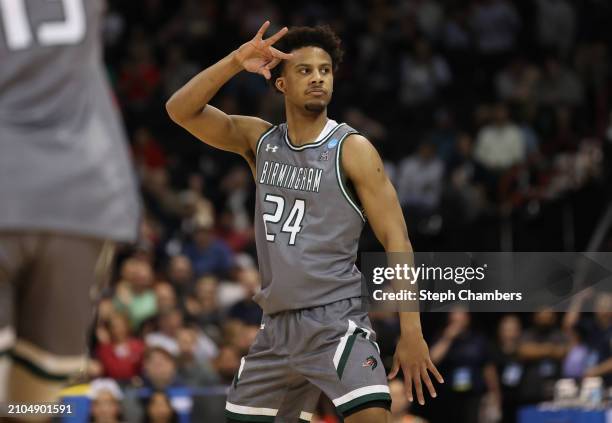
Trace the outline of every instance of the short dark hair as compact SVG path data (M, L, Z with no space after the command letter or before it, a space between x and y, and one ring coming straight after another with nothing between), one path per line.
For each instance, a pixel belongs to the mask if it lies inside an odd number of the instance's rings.
M319 47L329 54L332 60L333 71L336 72L340 63L341 63L344 52L341 46L341 41L329 25L319 25L315 27L302 26L298 27L292 27L283 38L276 43L274 47L286 53L305 47ZM270 82L273 84L283 71L284 61L281 61L278 66L272 69Z

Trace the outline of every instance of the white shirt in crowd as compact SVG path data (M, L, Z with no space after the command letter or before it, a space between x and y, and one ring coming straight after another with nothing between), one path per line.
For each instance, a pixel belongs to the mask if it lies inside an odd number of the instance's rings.
M424 160L418 156L414 155L404 160L400 165L398 170L399 176L397 181L399 202L403 206L409 205L414 206L420 206L429 209L435 209L439 204L442 187L444 168L442 161L438 158L434 157L428 160Z
M504 170L524 160L526 155L526 148L523 134L518 126L510 123L503 125L491 125L483 127L478 134L475 150L475 159L487 168L493 170Z

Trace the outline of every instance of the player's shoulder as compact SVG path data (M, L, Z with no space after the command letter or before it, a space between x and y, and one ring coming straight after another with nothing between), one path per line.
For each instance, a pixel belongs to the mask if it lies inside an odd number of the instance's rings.
M251 150L256 151L258 141L265 135L273 131L277 127L266 120L254 116L236 115L232 115L232 119L235 126L247 141Z
M342 169L351 180L355 183L371 176L372 172L381 167L381 160L379 155L372 143L364 136L356 133L355 133L347 136L342 147L341 158Z
M351 160L355 158L366 158L373 154L377 154L375 148L368 138L359 133L355 132L356 133L350 133L345 139L343 143L342 151L343 161L345 158Z

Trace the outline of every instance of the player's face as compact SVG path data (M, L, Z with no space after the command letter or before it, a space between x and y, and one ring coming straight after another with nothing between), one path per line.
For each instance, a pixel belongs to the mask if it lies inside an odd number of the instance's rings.
M333 69L332 60L329 54L319 47L304 47L293 51L293 58L285 62L282 74L276 81L276 85L285 95L289 102L310 112L319 113L323 111L330 102L333 89Z

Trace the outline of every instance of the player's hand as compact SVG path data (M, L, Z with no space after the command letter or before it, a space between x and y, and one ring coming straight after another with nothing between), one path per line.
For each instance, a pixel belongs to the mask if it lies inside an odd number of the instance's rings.
M284 36L287 32L288 28L284 27L272 36L265 40L262 38L270 24L267 20L258 31L254 38L241 46L239 49L234 52L234 58L246 71L263 75L266 79L270 79L271 75L270 71L284 59L291 59L293 56L275 49L272 45Z
M437 396L435 389L429 375L430 371L439 383L444 383L444 380L431 360L429 354L429 350L427 345L421 334L411 337L401 336L397 345L393 360L393 365L387 379L393 379L398 373L401 366L403 372L405 387L409 400L413 402L413 384L419 404L423 405L425 403L422 385L425 384L432 398Z

